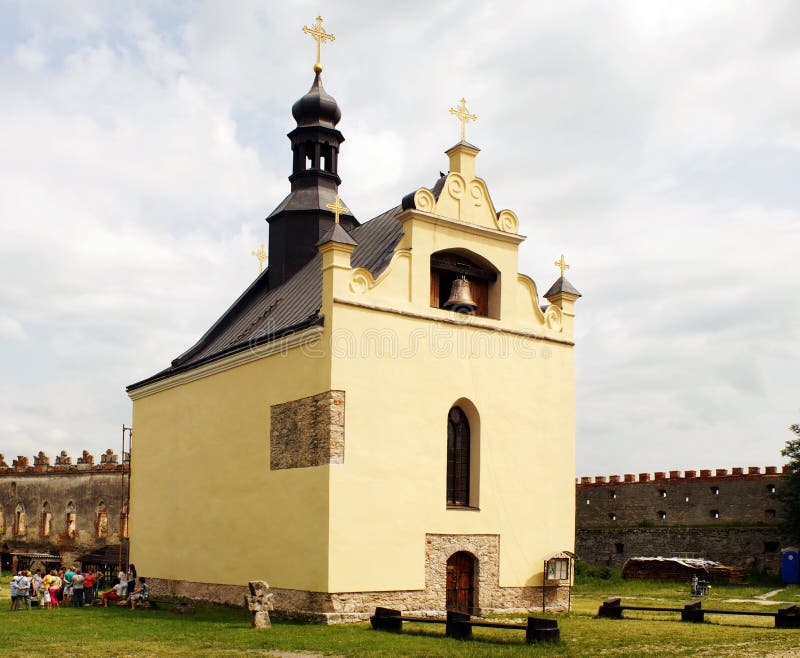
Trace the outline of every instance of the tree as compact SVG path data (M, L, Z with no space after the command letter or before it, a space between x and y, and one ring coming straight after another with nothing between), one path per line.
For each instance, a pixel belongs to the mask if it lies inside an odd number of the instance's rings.
M780 452L783 456L789 458L781 483L776 494L782 505L781 528L786 535L794 541L800 542L800 425L794 424L789 428L796 436L787 441L785 448Z

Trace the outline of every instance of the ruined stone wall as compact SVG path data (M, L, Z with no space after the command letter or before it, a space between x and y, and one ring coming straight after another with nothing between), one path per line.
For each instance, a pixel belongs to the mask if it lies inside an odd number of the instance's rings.
M122 476L128 473L128 463L120 464L118 456L109 450L101 456L100 464L94 464L94 457L85 451L76 463L64 452L57 456L54 464L42 451L35 457L32 465L27 457L21 455L9 465L0 454L0 550L6 554L13 552L38 552L62 555L66 561L75 561L80 556L120 543ZM18 512L23 510L25 516L21 519Z
M274 470L318 466L329 464L340 464L344 462L344 411L345 395L344 391L328 391L316 395L272 406L270 410L271 414L270 433L270 468Z
M754 567L776 573L779 568L781 548L787 546L777 529L781 508L775 493L780 486L781 476L777 467L771 466L762 470L758 467L691 471L679 471L604 476L581 477L576 486L576 551L580 559L594 564L620 567L629 556L670 556L702 557L733 565Z

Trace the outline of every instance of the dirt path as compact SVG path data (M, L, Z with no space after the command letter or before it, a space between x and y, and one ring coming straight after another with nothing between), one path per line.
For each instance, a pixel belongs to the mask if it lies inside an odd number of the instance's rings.
M761 605L783 605L792 603L794 602L787 601L771 600L773 597L786 590L786 588L780 588L760 595L756 595L754 598L748 599L725 599L725 603L753 603Z

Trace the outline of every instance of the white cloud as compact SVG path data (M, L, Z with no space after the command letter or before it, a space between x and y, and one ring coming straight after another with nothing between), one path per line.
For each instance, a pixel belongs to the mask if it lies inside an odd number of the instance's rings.
M26 332L20 322L10 317L0 316L0 339L9 340L23 340L27 338Z

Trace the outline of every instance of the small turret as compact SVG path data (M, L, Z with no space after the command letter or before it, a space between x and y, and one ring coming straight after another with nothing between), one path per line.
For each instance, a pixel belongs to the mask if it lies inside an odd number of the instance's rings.
M334 214L328 207L338 196L338 188L341 182L338 173L338 160L341 144L346 140L336 127L342 116L338 103L323 87L321 76L322 67L319 60L319 48L321 41L335 39L322 28L322 19L318 16L316 25L303 29L317 41L317 61L314 67L315 76L309 91L293 104L292 113L298 126L288 134L293 154L292 172L289 177L291 192L268 217L269 233L268 277L270 289L276 288L291 277L317 254L317 244L324 235L330 231L334 223ZM345 229L349 230L358 225L358 221L348 211L339 218Z

